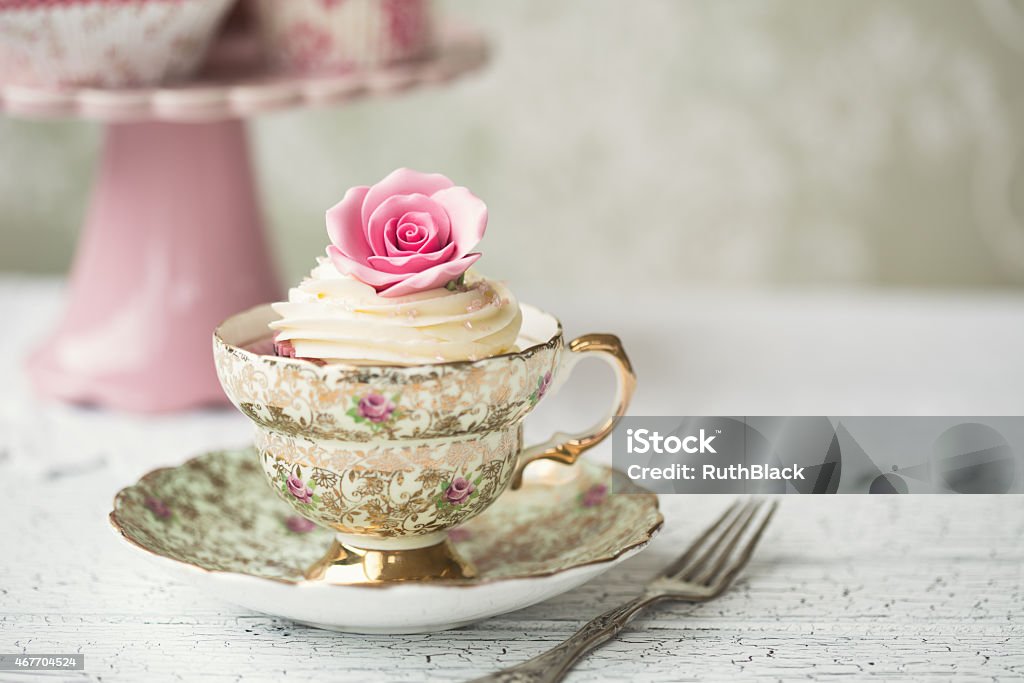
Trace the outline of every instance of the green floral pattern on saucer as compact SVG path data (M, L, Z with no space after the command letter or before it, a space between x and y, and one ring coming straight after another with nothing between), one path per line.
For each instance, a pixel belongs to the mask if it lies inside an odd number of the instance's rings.
M127 540L153 554L212 571L232 572L288 582L301 582L304 569L322 556L332 540L333 532L322 527L311 530L296 527L293 509L268 487L255 449L207 453L178 467L155 470L117 494L109 520ZM613 560L628 550L645 544L662 524L656 496L649 493L594 495L594 491L612 491L612 477L621 477L613 489L620 492L629 482L620 474L600 466L580 462L574 468L575 478L565 482L527 481L521 490L506 492L482 514L449 533L460 553L475 564L480 576L473 583L496 579L547 575L578 566ZM281 482L290 496L307 496L304 481ZM448 502L473 494L460 482L448 492ZM554 476L564 478L567 470L559 467Z

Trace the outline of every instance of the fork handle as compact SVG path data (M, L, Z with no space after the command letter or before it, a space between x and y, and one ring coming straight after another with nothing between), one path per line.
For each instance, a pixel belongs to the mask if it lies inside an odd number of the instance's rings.
M640 612L655 601L651 595L642 595L628 602L607 611L588 622L572 636L557 646L527 661L492 674L476 679L471 683L555 683L562 680L575 662L586 653L615 636Z

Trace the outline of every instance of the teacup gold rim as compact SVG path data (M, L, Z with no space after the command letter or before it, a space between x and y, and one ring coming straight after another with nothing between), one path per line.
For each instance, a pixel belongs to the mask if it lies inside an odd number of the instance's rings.
M294 586L309 585L326 585L353 588L389 589L404 585L428 586L442 588L469 588L512 580L525 580L545 578L590 566L613 563L625 555L645 548L661 530L664 524L664 517L660 510L660 501L654 492L632 493L628 495L643 498L652 502L655 518L653 523L638 540L603 557L555 570L543 572L471 579L459 579L439 581L402 581L390 583L371 583L354 585L322 584L315 582L260 576L235 571L210 569L188 562L163 555L143 545L129 535L117 517L119 499L130 490L163 472L181 469L198 460L212 455L234 453L245 449L211 451L195 456L176 466L160 467L150 471L131 484L121 489L114 495L112 509L108 514L108 521L113 529L122 540L156 558L174 563L190 570L212 575L222 575ZM613 468L596 463L587 463L605 471L616 472Z
M338 362L322 365L307 360L254 352L224 340L222 333L223 327L237 318L271 306L271 303L263 303L233 314L218 324L213 333L214 342L235 354L254 359L272 360L277 363L310 369L324 375L336 371L348 372L373 370L377 369L387 371L423 368L460 368L484 365L496 360L530 356L546 348L556 348L564 343L564 334L561 320L556 316L541 308L525 303L519 304L549 317L555 321L556 330L547 340L533 344L517 351L488 356L474 360L456 360L417 364L379 363L342 363Z

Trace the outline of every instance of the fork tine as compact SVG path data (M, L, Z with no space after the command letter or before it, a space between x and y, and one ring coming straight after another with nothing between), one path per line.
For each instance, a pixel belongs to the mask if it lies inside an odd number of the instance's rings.
M691 575L705 563L721 543L723 538L727 538L738 521L743 518L750 504L749 500L739 502L734 512L723 526L716 526L715 533L703 536L704 543L697 553L692 553L688 563L679 563L679 569L669 578L685 580L686 575Z
M773 501L763 520L731 566L723 573L716 577L710 584L714 589L716 595L726 589L739 572L746 566L778 506L778 501Z
M694 583L705 585L710 585L729 559L737 545L763 507L762 501L758 501L747 507L749 511L742 517L742 521L736 529L729 540L713 562L709 559L704 570L688 579Z
M666 578L672 577L686 567L692 557L712 534L716 532L726 521L741 505L741 501L737 500L725 510L725 512L699 537L688 547L680 557L673 562L661 573L661 577Z
M753 500L749 500L724 530L690 566L678 576L684 581L693 582L695 578L708 563L712 561L719 552L719 548L724 544L734 543L736 537L741 535L750 518L756 511L760 503Z

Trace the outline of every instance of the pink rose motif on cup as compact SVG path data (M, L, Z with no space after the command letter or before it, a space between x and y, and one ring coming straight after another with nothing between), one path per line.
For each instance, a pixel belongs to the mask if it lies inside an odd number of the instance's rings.
M312 503L313 493L312 489L308 486L298 477L294 475L290 475L286 481L287 490L300 502L304 504Z
M580 500L582 506L588 508L595 507L603 503L607 496L608 487L603 484L595 484L582 494Z
M353 397L353 404L347 413L356 423L368 423L372 429L377 430L400 415L396 405L401 396L397 394L390 399L382 394L373 392L360 397Z
M465 503L476 488L474 484L462 477L457 477L451 483L445 491L444 496L445 501L453 505L461 505Z
M383 297L397 297L442 287L462 276L481 254L471 252L484 235L487 222L487 205L469 191L440 174L426 174L403 168L395 171L375 185L352 187L340 202L326 213L327 230L332 243L326 251L337 270L371 286Z
M531 404L535 405L537 403L545 396L551 385L553 377L551 371L547 371L542 377L538 378L537 389L531 394L530 399Z
M359 400L358 407L359 414L363 417L373 422L379 423L388 421L395 409L395 405L383 395L373 393L365 396Z
M472 475L465 477L456 477L449 482L442 482L435 502L438 510L449 506L462 506L476 493L478 485L482 482L483 474L471 479Z
M544 397L551 385L552 379L552 375L551 371L547 371L541 379L540 384L538 391L538 400Z

